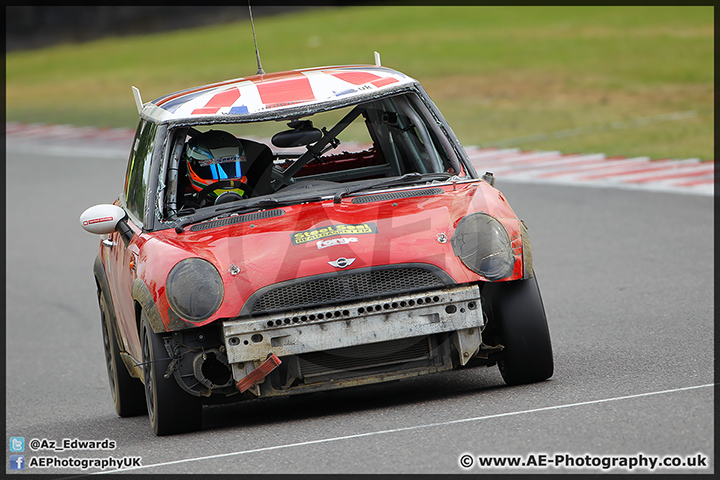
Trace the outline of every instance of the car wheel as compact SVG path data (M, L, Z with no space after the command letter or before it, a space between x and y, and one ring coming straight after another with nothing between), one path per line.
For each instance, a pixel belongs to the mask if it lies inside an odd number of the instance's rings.
M491 321L495 323L495 327L499 342L505 346L498 360L498 366L505 383L509 385L525 384L546 380L553 375L554 365L551 341L544 308L536 278L534 276L528 279L516 281L487 283L483 289L483 299L489 306Z
M166 379L164 376L170 361L162 336L153 332L143 311L141 317L142 356L146 403L151 426L155 434L159 436L193 431L201 429L202 423L202 406L200 398L193 396L181 389L173 375Z
M99 297L101 316L101 326L103 339L105 358L111 393L117 414L122 417L128 417L146 414L146 405L143 386L140 380L131 376L121 358L119 345L113 329L109 324L109 317L104 293L100 292Z

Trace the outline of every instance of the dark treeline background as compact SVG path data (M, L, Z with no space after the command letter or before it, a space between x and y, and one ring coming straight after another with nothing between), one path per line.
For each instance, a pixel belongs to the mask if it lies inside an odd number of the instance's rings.
M249 18L247 3L240 2L235 6L115 6L110 5L82 6L7 6L5 10L6 18L6 52L46 47L56 44L84 42L108 36L118 36L150 33L244 20ZM315 7L299 5L291 6L268 6L259 5L251 7L254 19L267 15L276 15ZM334 2L323 1L315 5L333 6Z

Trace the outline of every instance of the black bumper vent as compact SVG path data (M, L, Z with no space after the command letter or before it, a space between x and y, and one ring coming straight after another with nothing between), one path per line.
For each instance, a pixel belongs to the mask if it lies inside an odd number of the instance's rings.
M401 268L370 268L300 279L275 285L259 290L248 300L241 314L254 314L310 307L399 294L441 287L455 283L443 270L409 266Z
M361 374L368 370L375 371L410 362L418 362L420 366L425 366L431 363L432 352L429 337L424 337L403 339L331 350L322 352L316 352L298 355L301 373L305 379L305 383L313 383L313 377L318 377L330 375L334 378L339 378Z

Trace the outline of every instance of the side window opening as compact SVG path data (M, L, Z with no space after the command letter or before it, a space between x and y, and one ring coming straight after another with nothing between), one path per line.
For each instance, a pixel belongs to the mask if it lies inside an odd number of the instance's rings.
M425 103L421 101L419 97L413 96L409 98L416 111L420 112L423 119L425 119L425 125L433 146L434 151L442 165L442 171L451 172L458 174L463 173L464 169L458 156L446 135L442 123L438 120Z
M438 154L437 150L430 136L429 127L415 109L406 96L401 98L398 103L399 108L402 113L401 117L403 121L402 131L399 135L399 142L408 153L409 158L415 169L418 173L443 172L443 166Z
M125 196L125 201L128 212L132 215L142 224L144 220L144 216L147 194L147 188L151 159L157 126L150 122L143 121L139 126L137 131L133 148L129 161L126 175Z
M182 199L188 187L187 176L187 171L185 163L182 159L182 155L188 134L188 128L178 128L171 132L169 136L171 139L169 143L170 152L168 158L168 163L166 175L166 182L165 197L162 206L164 216L170 219L175 219L179 208L179 203L182 203Z

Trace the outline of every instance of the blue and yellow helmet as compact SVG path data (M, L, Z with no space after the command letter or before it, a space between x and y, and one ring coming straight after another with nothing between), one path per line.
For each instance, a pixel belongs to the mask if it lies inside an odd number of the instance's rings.
M237 180L247 183L247 179L243 173L243 164L246 160L241 143L238 138L227 132L216 130L209 130L193 138L189 141L185 151L185 158L187 162L188 177L193 188L198 191L211 184L221 180ZM230 191L221 189L210 193L211 198L217 197L220 193ZM240 195L244 194L243 189L233 189Z

